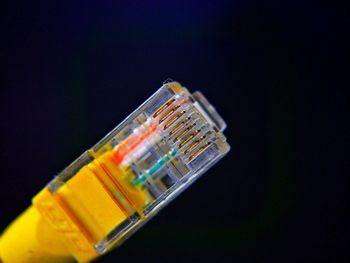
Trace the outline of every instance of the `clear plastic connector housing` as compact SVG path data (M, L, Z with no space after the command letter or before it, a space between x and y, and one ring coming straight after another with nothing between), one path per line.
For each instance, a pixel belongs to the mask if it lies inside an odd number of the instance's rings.
M165 84L152 96L104 138L64 170L49 183L48 188L53 193L57 192L86 166L100 167L102 169L93 168L101 182L105 184L107 189L125 215L125 219L121 222L116 222L115 226L102 238L96 240L94 245L97 252L101 254L120 243L183 191L195 180L226 154L230 148L222 132L226 128L226 124L213 107L200 92L190 93L177 82L170 82Z

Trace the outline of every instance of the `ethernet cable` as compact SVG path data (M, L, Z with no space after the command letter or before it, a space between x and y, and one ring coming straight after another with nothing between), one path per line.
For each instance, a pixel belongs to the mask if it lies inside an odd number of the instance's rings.
M222 132L226 128L226 124L213 107L200 92L191 93L177 82L171 81L162 86L159 90L105 137L66 168L33 198L31 206L5 230L0 241L0 252L1 260L5 263L53 262L91 262L119 245L184 190L228 152L230 148Z

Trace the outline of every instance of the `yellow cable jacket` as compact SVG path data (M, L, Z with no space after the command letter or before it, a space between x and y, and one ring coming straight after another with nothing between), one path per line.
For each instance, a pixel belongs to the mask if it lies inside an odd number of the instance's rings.
M42 217L35 207L31 206L26 210L5 230L1 237L0 244L0 262L7 263L55 263L74 262L74 261L70 254L64 246L64 244L55 231Z

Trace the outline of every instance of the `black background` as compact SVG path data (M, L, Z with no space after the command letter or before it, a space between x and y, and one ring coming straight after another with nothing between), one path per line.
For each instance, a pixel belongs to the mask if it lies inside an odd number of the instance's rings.
M0 100L1 169L0 216L1 230L30 203L30 199L58 172L101 138L154 92L166 78L170 77L180 82L191 90L201 90L226 120L228 127L225 133L232 148L228 156L213 168L117 250L103 258L98 262L272 262L349 262L349 223L347 194L349 189L348 174L344 169L348 164L349 151L345 151L349 133L348 127L349 117L345 108L349 85L345 81L345 65L349 66L348 15L346 9L327 2L289 1L130 1L123 3L107 2L91 4L83 3L55 4L48 1L44 3L12 4L3 9L0 59L2 66Z

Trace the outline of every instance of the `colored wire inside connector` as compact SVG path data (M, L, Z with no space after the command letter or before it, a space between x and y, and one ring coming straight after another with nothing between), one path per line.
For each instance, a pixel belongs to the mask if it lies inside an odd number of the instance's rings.
M148 170L143 174L133 181L133 185L137 186L140 185L146 181L149 177L153 175L166 164L169 160L176 155L176 150L174 149L172 149L169 153L165 155L160 159L159 158L158 162L154 165Z
M118 164L120 164L129 153L142 143L156 131L157 127L157 126L151 123L148 127L144 127L140 130L133 133L120 144L117 147L113 155L113 160Z

